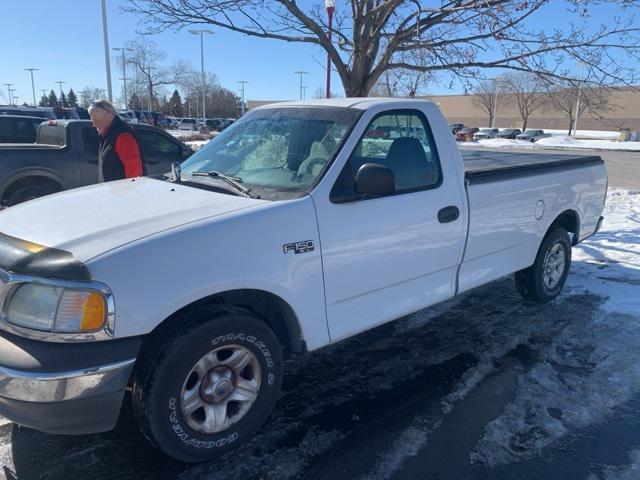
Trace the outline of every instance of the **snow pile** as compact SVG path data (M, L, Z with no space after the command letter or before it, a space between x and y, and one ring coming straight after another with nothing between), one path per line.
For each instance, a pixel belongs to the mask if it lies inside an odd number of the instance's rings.
M637 352L640 340L640 194L614 190L609 194L605 216L607 220L601 233L574 249L574 262L563 298L578 298L586 293L596 294L604 298L601 307L594 315L568 322L550 342L540 344L540 360L528 371L519 377L515 398L506 407L501 415L489 424L471 456L472 461L490 465L500 465L531 457L571 432L603 421L611 414L614 407L624 404L640 392L640 364L637 360Z
M457 142L461 148L489 147L492 148L518 148L531 149L552 148L610 150L633 151L640 151L640 142L620 142L612 140L582 139L577 139L563 135L555 135L548 138L543 138L535 142L531 142L522 140L498 139L488 139L469 142Z

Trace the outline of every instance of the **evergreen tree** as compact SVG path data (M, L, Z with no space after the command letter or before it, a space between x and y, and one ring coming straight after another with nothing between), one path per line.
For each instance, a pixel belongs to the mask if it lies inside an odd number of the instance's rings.
M39 106L41 107L45 107L49 106L49 100L47 96L45 95L43 95L40 100L39 102Z
M141 110L141 103L140 99L136 93L134 92L131 96L129 102L129 108L136 110Z
M78 105L77 100L78 102L77 97L73 89L70 89L67 96L67 103L69 107L77 107Z
M179 93L177 89L176 89L169 100L169 104L168 108L170 116L183 117L183 103Z
M67 101L66 96L63 91L62 93L61 91L60 106L63 107L67 107L68 105Z
M50 106L54 107L58 105L58 99L56 94L54 90L52 89L49 94L48 101Z

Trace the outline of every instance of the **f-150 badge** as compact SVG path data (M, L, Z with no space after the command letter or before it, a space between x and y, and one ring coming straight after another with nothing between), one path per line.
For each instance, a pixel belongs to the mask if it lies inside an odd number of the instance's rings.
M286 254L293 252L294 254L298 254L310 252L314 250L314 244L312 240L308 240L306 241L302 241L283 245L283 252Z

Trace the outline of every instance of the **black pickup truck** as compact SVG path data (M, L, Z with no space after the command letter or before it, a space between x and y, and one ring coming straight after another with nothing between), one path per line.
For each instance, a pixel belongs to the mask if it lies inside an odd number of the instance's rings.
M0 203L2 207L8 207L28 200L60 191L97 183L98 179L98 134L89 120L51 120L41 124L38 130L36 143L28 144L0 144ZM170 171L172 162L181 162L190 156L193 152L188 146L160 129L145 125L131 125L141 143L143 157L148 175L156 175Z

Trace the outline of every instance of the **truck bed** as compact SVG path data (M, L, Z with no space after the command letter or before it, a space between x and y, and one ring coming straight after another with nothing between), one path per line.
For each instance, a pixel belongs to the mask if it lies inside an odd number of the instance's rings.
M499 152L482 150L461 151L465 169L465 178L472 183L482 183L538 174L556 170L564 170L603 163L602 157L595 155L586 155L564 154Z

